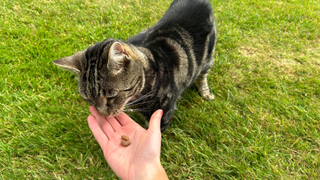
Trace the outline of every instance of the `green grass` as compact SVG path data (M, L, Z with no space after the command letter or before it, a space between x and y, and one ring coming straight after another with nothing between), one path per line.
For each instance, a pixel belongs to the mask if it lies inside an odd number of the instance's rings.
M170 179L319 179L320 165L320 23L320 2L315 0L260 1L250 0L219 0L211 1L215 14L219 35L215 62L209 77L210 86L217 99L212 102L203 101L196 92L195 87L190 88L181 99L171 125L163 135L161 159ZM99 0L95 1L65 0L54 1L42 0L21 0L17 1L1 0L0 6L0 179L115 179L116 177L105 161L100 149L88 127L86 119L89 113L88 106L78 94L75 76L54 66L52 61L86 48L94 43L110 37L124 40L155 24L169 6L171 1L135 0L121 1Z

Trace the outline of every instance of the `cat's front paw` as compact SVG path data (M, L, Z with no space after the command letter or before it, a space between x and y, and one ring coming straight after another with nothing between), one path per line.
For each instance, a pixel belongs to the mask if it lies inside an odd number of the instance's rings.
M214 94L210 93L206 94L204 94L203 97L204 100L214 100L215 98Z

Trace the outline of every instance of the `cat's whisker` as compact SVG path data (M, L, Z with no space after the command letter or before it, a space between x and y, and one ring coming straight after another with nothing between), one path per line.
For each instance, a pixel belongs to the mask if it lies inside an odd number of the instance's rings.
M134 110L130 112L147 112L151 110L148 108L139 108L137 109L131 109Z
M134 109L123 109L125 110L121 110L124 112L134 112Z
M156 93L156 89L155 89L153 90L152 90L145 94L143 95L149 95L154 93L155 91Z
M124 109L123 112L133 112L145 110L150 110L150 108L130 108L128 109Z
M138 104L142 102L144 102L142 101L149 97L151 97L151 95L148 96L144 96L141 98L135 100L127 104L127 106L137 105ZM150 102L149 100L148 102Z
M155 95L153 93L156 91L154 90L152 91L151 91L148 93L140 97L139 98L132 101L127 104L128 105L130 106L131 105L135 103L143 100L147 98L153 96L151 95Z
M136 100L138 101L134 101L132 102L127 104L127 106L133 106L138 104L139 103L145 102L142 100ZM149 100L148 102L150 102Z
M153 94L157 91L155 90L151 90L151 91L145 94L139 98L139 99L146 96L153 95L155 95Z
M134 104L128 105L128 104L124 107L128 108L136 106L145 104L150 103L155 101L144 101L146 102L142 102Z

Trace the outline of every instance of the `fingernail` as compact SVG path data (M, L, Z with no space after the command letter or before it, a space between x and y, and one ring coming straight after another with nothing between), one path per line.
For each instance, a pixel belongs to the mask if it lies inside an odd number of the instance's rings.
M160 109L161 113L160 111L161 115L162 118L163 115L163 111L164 110Z

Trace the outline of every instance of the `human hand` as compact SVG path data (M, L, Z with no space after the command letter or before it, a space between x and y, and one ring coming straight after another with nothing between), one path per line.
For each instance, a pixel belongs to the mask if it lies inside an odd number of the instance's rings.
M88 116L88 122L90 128L103 151L105 158L110 166L119 178L124 179L154 179L161 178L159 179L168 178L160 162L161 140L160 122L163 113L162 109L157 111L151 117L148 130L146 130L139 125L123 112L114 117L101 117L93 106L90 106L90 110L92 114ZM121 145L121 135L127 135L130 139L131 143L129 146L125 147Z

